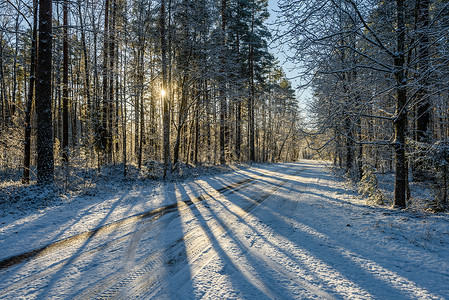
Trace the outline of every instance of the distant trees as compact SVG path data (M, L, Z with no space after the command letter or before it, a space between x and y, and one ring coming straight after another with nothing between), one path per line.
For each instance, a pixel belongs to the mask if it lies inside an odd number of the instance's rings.
M316 146L331 150L329 154L334 158L334 162L343 166L354 179L361 179L362 164L371 165L378 169L395 169L395 184L394 205L400 207L407 206L409 173L417 175L421 172L434 168L430 162L432 144L447 140L448 126L437 119L435 113L447 109L446 93L447 86L438 84L441 78L447 78L447 55L442 53L439 43L446 39L447 23L443 25L448 13L448 6L439 1L422 0L410 1L362 1L340 0L323 3L319 1L280 1L283 15L279 22L286 28L282 37L296 54L293 58L304 67L304 75L309 77L314 93L313 110L315 114L315 132L328 136L326 141Z
M98 168L106 164L124 163L124 174L129 164L144 168L160 163L163 176L179 171L183 164L216 164L237 161L263 161L292 160L301 157L297 149L300 120L294 93L279 65L269 53L267 47L270 36L264 24L268 16L266 0L228 0L219 2L183 0L84 0L55 2L26 0L1 2L0 11L0 173L14 174L13 170L23 169L23 183L38 181L43 183L61 179L59 173L54 174L54 165L58 169L63 163L69 168ZM67 168L64 176L71 176Z

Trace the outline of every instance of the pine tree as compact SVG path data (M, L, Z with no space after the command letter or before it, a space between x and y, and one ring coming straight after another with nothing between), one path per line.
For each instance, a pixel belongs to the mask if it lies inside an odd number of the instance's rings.
M54 177L54 161L53 138L52 107L52 82L51 78L52 62L52 0L39 0L39 35L38 58L37 74L36 95L37 128L40 128L37 132L37 175L38 183L43 184L53 183Z

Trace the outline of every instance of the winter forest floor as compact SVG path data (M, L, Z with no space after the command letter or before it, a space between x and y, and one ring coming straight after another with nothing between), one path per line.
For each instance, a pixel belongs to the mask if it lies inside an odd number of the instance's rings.
M22 188L12 182L2 184L0 194L0 299L89 299L93 298L140 299L413 299L449 299L449 215L445 213L429 213L416 201L411 209L401 211L385 206L371 206L355 192L354 188L322 162L305 160L293 163L228 167L221 169L186 169L183 175L164 182L133 174L130 179L123 179L118 168L104 169L100 175L79 184L67 183L68 190L43 189L33 186ZM387 174L380 177L379 187L388 200L392 177ZM428 193L422 186L412 185L412 194L425 198Z

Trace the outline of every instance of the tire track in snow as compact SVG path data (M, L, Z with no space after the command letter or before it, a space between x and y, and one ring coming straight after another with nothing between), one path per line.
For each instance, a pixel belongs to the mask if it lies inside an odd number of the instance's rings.
M194 198L164 206L156 209L121 219L117 221L102 226L46 245L27 252L4 259L0 261L0 272L19 264L35 260L42 257L46 257L65 248L88 242L93 239L108 233L114 232L119 229L139 222L150 225L162 217L178 210L178 206L182 203L188 207L192 205L194 201L199 202L204 201L212 196L206 194ZM52 264L44 270L27 277L20 279L4 288L0 292L1 297L32 282L52 274L59 271L66 266L67 262L72 261L72 262L79 261L99 252L128 238L130 234L127 234L111 241L104 243L85 252L80 253L75 257L68 257ZM254 183L254 181L265 176L261 175L248 178L239 181L213 190L221 194L233 193L242 189ZM132 238L133 240L131 244L137 245L135 240L136 234L134 233ZM133 251L131 246L129 251Z
M188 265L189 261L198 259L202 255L202 262L198 268L202 268L209 261L218 255L210 250L211 246L211 240L207 236L215 236L230 232L230 226L222 224L214 224L207 234L201 226L197 226L183 237L165 249L160 249L161 255L157 257L157 261L152 261L152 259L143 259L145 262L139 264L133 268L127 273L125 268L113 274L107 279L102 281L94 287L89 288L77 296L77 299L81 299L92 298L96 299L136 297L144 295L146 297L150 296L158 291L162 284L167 278L178 275ZM230 185L216 190L216 195L212 194L208 194L188 200L178 202L178 204L184 204L184 208L179 210L179 214L184 214L186 209L192 205L200 205L208 209L211 209L203 204L203 200L213 198L217 195L222 195L236 192L246 188L254 184L256 180L267 177L267 174L250 178L241 182L237 185ZM253 200L246 206L242 208L245 213L245 217L254 209L284 185L289 179L283 179L272 189ZM129 251L134 252L144 232L152 229L147 226L142 226L136 233L130 243ZM166 274L155 273L154 275L150 272L159 266L159 270L164 268L169 270ZM163 221L169 222L175 217ZM309 286L315 293L321 294ZM131 253L127 259L134 257ZM266 291L270 294L275 295L276 293ZM185 282L190 278L184 278ZM189 249L187 254L185 249Z
M176 284L180 287L187 283L192 277L181 274L186 272L190 263L196 262L196 269L201 269L220 254L212 250L212 242L209 237L221 236L225 234L229 235L234 243L243 250L242 254L251 254L251 260L264 268L268 268L300 286L308 292L317 296L321 299L334 299L331 295L304 280L297 278L297 274L283 268L270 259L266 261L251 252L248 245L239 238L232 232L236 225L222 220L220 221L215 220L214 225L209 225L205 233L203 226L199 225L177 242L169 247L167 251L155 261L150 261L145 265L136 267L130 275L123 279L116 281L120 275L115 276L110 279L110 286L95 296L91 291L80 295L79 299L92 298L96 299L117 298L124 298L157 297L168 278L177 277ZM264 201L275 193L290 180L291 175L283 179L273 188L253 200L237 213L243 220ZM255 285L269 297L275 299L279 299L285 297L276 285L269 282L262 283L248 270L240 269L248 278L252 278ZM150 273L159 265L169 270L164 274L158 272L154 274ZM227 257L236 268L241 263L241 259ZM193 198L192 202L196 205L200 204L202 208L212 210L199 200ZM233 193L244 188L233 189ZM198 216L198 211L193 217ZM137 233L137 237L142 236ZM202 260L198 264L197 260Z
M159 254L155 260L152 257L144 259L131 269L122 268L117 272L111 275L94 286L83 291L74 299L92 299L119 298L123 297L125 293L139 294L163 281L169 274L174 274L187 263L187 253L175 252L180 249L184 251L183 247L189 247L189 257L196 257L200 256L204 249L208 247L211 242L201 227L195 227L193 232L188 233L166 248L158 250ZM264 176L255 176L218 189L214 189L215 193L226 194L234 193L248 187ZM142 227L133 235L125 260L125 264L130 265L133 256L139 242L144 232L151 230L151 224L146 225L142 223ZM192 205L197 205L205 200L214 197L210 194L206 194L187 200L178 202L179 210L179 215L172 215L169 219L165 219L164 222L168 223L185 212ZM170 266L170 272L163 277L157 272L151 275L151 272L157 265L162 266ZM215 227L214 233L223 233L221 228ZM178 257L178 265L174 264L173 257ZM132 282L133 288L125 291L131 284ZM139 279L145 277L144 281Z
M211 241L204 233L202 228L197 228L183 237L167 248L158 250L143 258L133 264L136 249L144 233L152 228L155 221L165 215L164 222L168 223L181 214L191 206L201 204L202 207L210 208L202 203L206 199L215 198L208 193L200 196L185 200L115 222L20 255L4 260L0 262L0 270L28 260L52 253L59 249L72 245L78 242L84 242L95 237L115 230L127 224L140 223L140 228L133 234L126 253L125 265L109 276L101 280L85 290L80 291L76 297L78 299L94 298L98 299L113 298L121 298L151 293L156 293L166 279L180 273L188 264L188 259L195 260L201 257L200 268L205 265L217 255L214 251L204 251L211 246ZM212 191L222 195L233 193L251 186L259 179L268 177L268 174L261 174ZM270 196L283 186L289 180L290 174L285 179L272 177L277 181L281 181L274 188L249 202L247 206L243 207L244 218ZM278 268L273 268L280 274L299 284L312 293L324 298L330 298L323 292L306 282L295 280L291 274L287 274ZM229 232L233 224L216 224L211 230L214 236L220 235ZM13 284L18 286L52 273L50 269L46 269L43 274L36 274L32 279L18 282ZM159 266L169 266L167 273L163 274L151 272ZM267 294L274 298L277 294L275 286L268 286ZM96 253L118 242L116 240L100 245ZM86 253L82 253L75 260L81 259L91 254L92 250ZM239 245L249 253L248 248L235 236ZM57 270L65 265L57 262L56 266ZM129 238L129 233L119 239ZM188 258L184 248L189 248ZM171 214L179 210L179 215ZM10 287L7 291L11 291L14 287ZM3 291L0 295L8 294ZM279 173L269 171L273 174Z
M23 253L6 258L0 261L0 271L20 263L25 262L40 256L47 255L57 250L71 245L77 243L84 242L100 235L113 231L122 226L138 222L142 220L160 217L177 209L177 203L166 205L166 206L132 216L124 218L106 225L87 231L78 234L43 246ZM223 193L227 191L231 191L242 185L248 183L257 179L257 177L249 178L227 186L217 189L218 192ZM192 205L191 200L187 200L186 203ZM199 196L198 199L203 200L204 196Z
M236 249L240 252L240 255L234 255L234 257L229 259L234 260L233 265L242 265L242 267L238 270L250 278L257 279L244 268L249 267L254 268L256 264L259 268L269 270L279 274L290 281L295 283L302 288L311 294L316 296L320 299L335 299L334 297L316 286L298 277L298 274L280 265L277 260L258 251L257 248L252 248L252 243L240 238L236 229L242 225L237 222L233 222L226 218L221 218L219 222L221 227L226 228L229 242L236 245ZM260 204L273 195L289 181L294 176L298 174L301 170L292 175L289 175L277 186L262 195L256 199L253 199L253 203L248 207L241 208L236 205L228 204L227 206L232 208L232 212L242 220L248 219L256 209L260 208ZM277 285L270 282L260 282L259 285L263 285L267 296L273 299L280 299L289 298L291 295L284 295L279 289ZM242 262L242 257L246 255L246 263ZM256 235L256 240L261 240L261 235ZM293 204L296 208L297 203ZM312 297L309 294L307 298Z
M152 224L162 217L176 211L181 202L188 206L192 205L194 201L203 201L211 196L203 195L189 200L174 203L169 205L122 219L111 223L61 240L30 251L4 259L0 263L0 272L18 264L34 260L39 258L48 256L56 252L78 244L87 242L102 235L113 232L119 229L139 222ZM48 267L40 272L19 280L7 286L0 291L0 298L17 289L23 288L23 286L56 272L65 267L67 262L72 260L72 262L81 260L120 242L129 237L129 233L116 239L107 242L85 252L79 254L75 257L64 258L58 262L53 263ZM220 193L231 193L246 187L261 176L254 177L245 179L229 185L214 190ZM135 233L131 239L135 239Z

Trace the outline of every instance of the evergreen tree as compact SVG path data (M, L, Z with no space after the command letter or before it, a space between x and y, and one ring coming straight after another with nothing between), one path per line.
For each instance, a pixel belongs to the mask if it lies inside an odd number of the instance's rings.
M54 176L54 161L53 138L52 105L52 82L51 78L52 62L52 0L39 0L39 35L38 58L37 74L36 95L37 128L40 128L37 132L37 178L39 183L44 184L53 182Z

